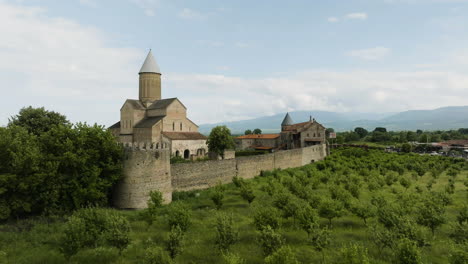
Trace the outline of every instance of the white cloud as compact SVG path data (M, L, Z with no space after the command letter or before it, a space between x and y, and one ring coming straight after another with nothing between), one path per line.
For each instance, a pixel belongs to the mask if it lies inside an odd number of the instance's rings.
M132 2L142 9L143 9L144 14L147 16L153 16L155 15L155 11L157 7L159 4L160 0L129 0Z
M345 18L349 19L366 20L368 17L367 13L359 12L361 13L352 13L345 15Z
M138 68L145 55L143 51L125 48L110 48L109 40L103 32L93 28L83 26L71 20L60 18L49 17L45 9L31 7L17 6L0 2L0 34L3 38L0 42L0 90L3 95L9 95L0 97L0 125L5 124L8 117L16 113L22 107L30 105L41 106L61 112L65 114L75 121L82 120L91 120L101 123L107 123L105 116L110 114L113 118L118 119L118 113L114 109L119 109L122 99L134 95L133 91L127 87L133 87L137 83L136 72L129 72L128 68Z
M327 20L328 22L333 23L339 22L339 18L335 17L329 17Z
M349 56L358 58L364 60L370 61L382 59L391 53L391 49L384 47L374 47L376 48L363 49L359 50L355 50L345 53Z
M199 12L196 11L188 8L184 8L183 10L178 13L178 17L183 18L181 19L195 20L200 19L204 19L205 17L204 15Z

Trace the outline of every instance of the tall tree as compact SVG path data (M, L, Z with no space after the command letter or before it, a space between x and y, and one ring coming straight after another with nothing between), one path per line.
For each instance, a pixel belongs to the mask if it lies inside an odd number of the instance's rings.
M360 138L364 138L368 133L369 132L365 129L361 127L356 127L354 130L354 132L358 134Z
M249 130L245 130L244 134L247 135L248 135L252 134L252 130L248 129Z
M56 126L62 125L69 126L71 125L64 115L53 111L47 111L44 107L38 108L34 108L30 106L20 110L19 114L10 118L8 126L20 126L25 128L30 133L37 135L39 135L50 130L51 129Z
M216 153L222 157L224 160L224 153L226 149L229 149L234 147L234 142L229 129L225 126L218 126L214 128L213 128L208 137L207 143L209 150L210 151Z
M261 134L262 134L262 130L258 128L257 128L253 130L253 134L258 134L256 135Z

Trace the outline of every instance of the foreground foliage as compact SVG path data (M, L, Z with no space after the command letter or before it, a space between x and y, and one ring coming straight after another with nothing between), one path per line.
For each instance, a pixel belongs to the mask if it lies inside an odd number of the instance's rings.
M128 244L109 242L104 235L96 241L107 241L78 249L68 260L62 250L64 237L72 220L43 218L13 222L0 227L0 260L9 263L466 263L468 250L467 190L467 161L443 157L424 156L413 154L392 154L377 150L339 149L325 160L299 168L262 172L262 176L249 180L234 178L232 184L222 186L223 196L219 203L213 201L214 193L221 191L221 185L209 190L174 193L172 205L161 205L161 194L153 193L149 209L142 211L111 211L129 221L131 230L128 234ZM151 221L146 220L150 214Z

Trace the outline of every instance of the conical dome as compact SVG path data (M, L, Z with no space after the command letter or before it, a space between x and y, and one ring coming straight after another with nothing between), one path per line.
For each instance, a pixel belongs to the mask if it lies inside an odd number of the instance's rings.
M161 74L160 69L158 65L155 60L151 50L150 50L139 72L140 73L156 73Z
M281 124L281 126L288 126L293 124L293 121L289 114L290 113L287 113L284 119Z

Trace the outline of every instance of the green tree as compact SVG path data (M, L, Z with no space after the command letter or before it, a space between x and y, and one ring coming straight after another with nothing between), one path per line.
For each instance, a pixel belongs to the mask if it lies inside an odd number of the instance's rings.
M145 252L144 258L144 262L142 263L149 264L171 264L174 262L173 261L167 252L160 247L154 246L148 248Z
M245 200L250 204L252 203L255 198L256 197L252 187L250 184L243 184L240 188L240 193L242 198Z
M44 107L38 108L34 108L30 106L20 110L19 114L10 118L8 126L10 127L15 126L19 126L25 128L28 132L36 135L40 135L44 133L57 126L66 126L70 127L71 123L67 119L65 116L53 111L47 111Z
M432 199L426 199L422 204L422 205L418 207L417 219L417 223L430 228L433 235L436 229L446 222L445 214L445 210L444 206L437 202Z
M217 186L213 188L211 193L210 197L213 202L214 203L217 210L220 210L223 205L224 193L224 188L222 184L218 184Z
M270 255L279 249L284 244L284 240L283 237L272 228L270 226L266 226L265 228L260 231L259 232L258 239L257 239L265 255L268 256Z
M191 212L188 207L187 205L183 204L180 202L175 202L173 203L172 203L168 210L168 219L169 227L172 229L177 226L184 232L186 232L191 224Z
M351 212L363 220L366 225L367 223L367 219L375 216L377 214L373 205L367 203L357 202L352 205L350 209Z
M253 130L253 134L259 135L257 134L262 134L262 130L258 128L257 128Z
M252 130L248 129L249 130L245 130L244 135L249 135L253 134Z
M225 214L219 214L216 220L216 232L215 243L218 249L222 251L227 251L234 244L238 241L238 232L235 230L233 222L233 216Z
M341 248L340 253L341 256L339 262L338 260L338 264L368 264L370 263L367 249L359 245L355 244L350 244L347 246L345 246Z
M166 249L169 253L170 257L173 259L182 253L183 246L184 232L180 227L181 226L175 225L177 226L173 226L166 242Z
M268 207L257 207L259 208L255 208L254 212L253 223L257 230L262 230L266 228L268 226L273 229L278 229L280 225L279 216L277 215L279 215L278 211L274 208Z
M151 191L149 195L150 197L147 203L148 207L143 213L145 219L149 226L152 224L154 219L157 215L157 211L162 205L164 201L162 193L159 191Z
M366 135L367 137L368 132L367 130L361 127L356 127L354 130L354 132L358 134L361 139L365 137Z
M207 143L209 150L210 151L216 153L222 157L224 160L224 153L226 149L228 149L233 148L235 144L234 143L230 130L225 126L217 126L211 130L209 137L208 135Z
M318 223L318 216L316 211L309 206L302 206L298 211L298 222L301 228L310 236L310 234Z
M287 246L283 246L272 254L272 255L266 257L265 259L265 263L268 264L300 264L291 248Z
M310 237L309 238L310 243L314 249L322 254L322 262L326 261L325 260L325 258L324 249L326 248L330 245L331 241L330 236L330 231L326 227L322 229L317 226L312 230Z
M387 133L387 129L383 127L376 127L373 132L376 132Z
M322 202L319 208L319 214L320 216L329 220L329 225L331 228L332 220L332 219L341 217L344 213L344 207L342 203L342 202L335 200L331 199L327 199L323 201Z
M420 254L419 250L414 242L406 238L401 240L398 246L396 253L396 257L397 263L402 264L418 264L422 263Z
M408 143L404 143L403 145L402 143L401 150L402 152L407 153L411 152L412 150L412 145Z

